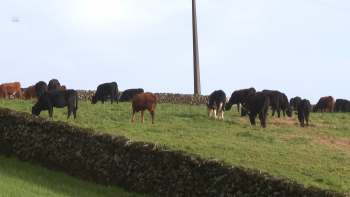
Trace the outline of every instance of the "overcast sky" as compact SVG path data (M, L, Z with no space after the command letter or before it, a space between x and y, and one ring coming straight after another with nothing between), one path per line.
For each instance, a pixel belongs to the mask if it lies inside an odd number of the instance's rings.
M101 83L116 81L120 91L131 88L142 88L149 92L190 94L194 93L193 80L193 58L191 4L190 0L58 0L51 1L42 0L0 0L0 83L19 81L25 88L41 80L47 83L53 78L58 79L61 84L73 89L94 90ZM258 91L265 89L278 90L285 93L290 98L296 96L309 99L312 103L316 103L320 97L330 95L336 98L350 99L350 0L197 0L197 15L201 90L203 95L208 95L215 90L223 89L228 97L235 90L253 87Z

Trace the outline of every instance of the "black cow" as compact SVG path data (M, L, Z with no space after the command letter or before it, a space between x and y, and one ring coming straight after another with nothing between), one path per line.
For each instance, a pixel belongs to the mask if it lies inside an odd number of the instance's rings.
M350 101L345 99L336 99L336 102L334 106L334 111L338 112L342 111L340 112L350 112Z
M301 101L301 98L297 96L295 97L290 99L290 105L292 109L292 110L296 110L299 102Z
M273 111L272 114L273 117L275 113L276 110L279 118L280 118L280 111L282 108L283 114L284 117L285 115L284 110L285 110L288 116L291 117L292 117L292 110L289 104L288 99L285 94L278 91L270 90L263 90L262 92L266 94L269 97L270 101L270 105Z
M35 92L38 99L44 92L48 91L48 87L46 83L42 81L40 81L36 83L35 86Z
M119 102L131 102L132 98L137 94L142 93L144 93L144 90L141 88L137 89L128 89L123 92L120 99L119 98Z
M62 108L66 106L68 107L68 115L67 120L70 116L72 111L74 115L74 118L76 118L76 112L78 109L78 99L77 92L74 90L54 90L52 91L47 91L42 94L35 105L32 108L32 114L38 116L42 110L49 110L49 115L52 119L53 107L60 108ZM73 105L76 103L76 106Z
M214 110L215 119L218 118L217 116L218 113L219 119L224 119L224 111L226 103L226 96L225 92L221 90L217 90L212 93L209 98L209 103L207 103L207 116L209 117ZM217 109L214 109L214 101L216 104ZM217 110L217 114L216 113Z
M237 104L237 108L239 113L240 104L243 105L246 101L248 97L249 94L252 94L256 92L257 91L253 88L248 88L250 89L245 89L237 90L232 93L230 98L227 104L226 105L225 110L228 111L230 110L233 104Z
M111 100L111 104L113 104L113 101L116 100L118 105L119 101L118 96L118 86L116 82L112 82L110 83L105 83L98 86L96 92L94 96L92 96L92 104L96 104L98 102L96 101L101 101L103 103L108 95L109 95Z
M48 87L48 91L56 90L60 90L61 89L60 86L61 88L59 81L57 79L53 79L49 81Z
M308 127L309 115L311 111L311 105L309 100L305 99L304 99L302 100L298 103L297 110L298 118L300 122L302 127L304 127L304 120L305 118L306 124Z
M266 119L270 104L270 99L266 94L261 92L258 92L250 95L249 96L246 103L245 103L243 108L248 111L249 118L252 125L255 125L255 119L257 115L258 114L259 114L259 118L262 126L264 128L266 128Z

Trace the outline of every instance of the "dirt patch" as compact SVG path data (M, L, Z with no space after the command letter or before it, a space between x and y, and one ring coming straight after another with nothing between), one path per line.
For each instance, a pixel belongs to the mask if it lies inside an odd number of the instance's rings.
M335 138L337 139L326 137L318 137L313 140L316 143L318 143L326 145L330 148L332 149L336 149L344 151L347 155L348 156L350 156L350 139L344 138Z

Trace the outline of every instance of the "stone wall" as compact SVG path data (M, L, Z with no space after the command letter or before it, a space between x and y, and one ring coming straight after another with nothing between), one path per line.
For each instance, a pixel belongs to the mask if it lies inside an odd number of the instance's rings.
M67 123L54 121L48 118L37 117L27 113L14 111L9 109L0 108L0 154L10 157L17 157L21 160L41 165L49 169L63 171L72 176L99 184L122 187L128 190L162 197L171 196L218 196L222 197L269 196L297 196L304 197L343 196L347 195L316 188L307 188L293 180L280 178L267 173L262 173L258 170L252 170L221 162L214 158L210 159L204 159L197 155L187 153L180 150L173 150L157 146L151 143L140 142L117 136L100 133L90 129L81 128Z
M162 93L154 93L158 96L159 102L160 103L183 104L190 105L204 105L209 102L209 96L198 95L188 94L182 94ZM76 90L78 94L78 99L84 101L91 101L92 97L95 93L97 91L85 90ZM23 95L24 93L26 89L27 88L22 88ZM9 99L14 99L14 96L9 96ZM119 98L121 97L122 93L123 92L119 92Z

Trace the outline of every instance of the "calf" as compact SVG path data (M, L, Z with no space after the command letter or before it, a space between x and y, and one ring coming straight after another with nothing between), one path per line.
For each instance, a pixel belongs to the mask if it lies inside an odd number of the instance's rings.
M228 102L225 107L225 111L229 111L231 108L233 104L237 104L237 108L239 113L240 104L243 105L246 101L248 97L248 95L255 93L257 91L253 88L250 88L248 89L237 90L232 93L230 98Z
M320 108L321 109L321 113L323 109L325 113L327 108L329 109L329 113L332 113L333 112L334 100L332 96L327 96L329 97L321 97L318 102L313 108L313 112L317 112Z
M257 124L255 122L256 115L259 114L259 118L262 126L264 128L266 128L266 119L270 104L270 99L265 93L261 92L258 92L254 94L251 94L248 98L246 103L245 103L243 108L248 111L248 115L251 123L253 125Z
M144 121L144 116L145 110L148 110L152 116L152 124L154 124L155 118L155 111L156 105L158 101L158 97L155 94L151 93L142 93L135 95L134 98L133 97L132 102L133 113L132 122L134 122L136 112L142 111L141 114L142 119L141 122L142 124Z
M30 86L26 89L26 90L24 94L23 99L30 100L34 99L36 98L35 87L34 85Z
M207 116L209 117L214 110L215 119L217 119L218 118L217 116L218 113L219 118L220 119L224 119L224 111L226 103L226 96L225 92L221 90L217 90L212 93L209 98L209 102L207 105ZM214 101L216 104L216 109L214 109ZM215 113L217 112L217 114Z
M47 91L48 91L48 88L46 83L42 81L40 81L36 83L35 86L35 92L38 99L41 95L42 94Z
M304 99L302 100L298 103L297 110L297 112L298 118L302 127L304 127L304 118L306 122L306 124L308 127L309 115L311 111L311 105L309 101L310 100Z
M60 86L60 90L66 90L66 86L65 85L61 85L63 86Z
M119 98L119 102L128 102L132 101L133 97L137 94L142 93L144 93L144 90L141 88L137 89L128 89L123 92L120 99Z
M10 95L15 95L16 98L21 99L22 99L22 97L21 84L18 82L14 82L12 83L5 83L0 85L0 98L8 99L7 98L7 96Z
M69 119L72 111L74 115L74 118L76 118L76 112L78 109L78 99L77 92L74 90L54 90L52 91L47 91L42 94L39 98L37 102L32 108L32 114L38 116L42 110L47 110L49 111L49 115L52 119L53 107L59 108L62 108L66 106L68 107L68 115L67 119ZM73 105L76 104L76 106Z
M350 101L345 99L336 99L336 101L334 105L334 111L339 112L350 112Z
M105 83L98 86L96 92L94 96L92 96L92 104L96 104L98 100L99 102L100 100L103 104L107 96L110 95L111 103L112 105L113 103L113 101L116 100L118 105L119 101L118 96L118 86L116 82L112 82L110 83Z
M49 81L48 87L48 91L56 90L60 90L60 84L58 80L57 79L53 79Z

